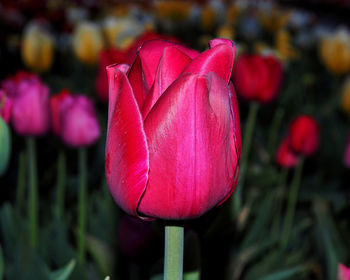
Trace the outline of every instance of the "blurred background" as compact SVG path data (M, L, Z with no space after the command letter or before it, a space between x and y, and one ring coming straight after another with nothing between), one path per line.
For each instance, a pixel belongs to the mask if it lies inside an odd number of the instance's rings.
M268 280L291 279L350 279L344 272L350 265L350 86L350 0L212 1L178 1L16 0L1 0L0 9L0 279L106 279L162 279L163 221L145 222L126 215L117 207L108 191L104 176L104 159L108 106L108 88L105 67L113 63L132 63L138 48L147 40L158 38L178 42L201 51L207 48L209 40L220 37L233 40L236 45L236 60L246 56L273 57L280 65L280 72L270 77L278 83L273 97L267 102L245 96L243 87L237 84L243 144L241 175L239 186L239 208L233 198L198 219L185 221L185 279L261 279ZM85 143L78 143L75 138L64 137L58 132L71 124L60 120L60 130L55 123L56 100L67 94L79 95L87 105L87 121L97 134ZM298 155L290 154L280 146L291 132L291 125L297 116L311 116L318 128L313 151ZM22 82L39 87L45 96L39 101L24 98L20 106L11 100L18 98ZM20 117L22 111L42 121L29 132L22 126L35 124ZM80 195L81 178L85 178L86 195L82 204ZM33 218L37 210L37 233L33 233ZM297 133L308 136L309 129L302 126ZM71 105L63 114L76 114ZM37 186L37 197L31 192L33 183ZM84 220L84 238L80 232ZM85 249L82 262L81 245ZM84 246L79 241L82 237L85 241Z

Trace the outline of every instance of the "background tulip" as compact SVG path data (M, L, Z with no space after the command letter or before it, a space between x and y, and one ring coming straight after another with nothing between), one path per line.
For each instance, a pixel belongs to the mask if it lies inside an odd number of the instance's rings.
M350 278L350 268L349 268L342 264L339 264L338 267L338 271L337 280L349 280Z
M7 124L10 120L11 112L13 103L11 99L7 96L4 90L0 90L0 116Z
M247 100L248 101L254 101L266 103L274 99L278 92L281 83L282 75L282 65L274 56L250 55L245 54L239 57L236 63L234 73L234 82L238 95Z
M297 166L298 161L298 157L295 155L290 146L290 141L288 138L284 138L286 139L283 139L277 151L276 157L276 161L280 166L288 168Z
M33 76L29 78L24 78L14 84L12 95L14 95L11 119L12 124L17 133L29 136L36 136L45 134L49 130L50 126L49 96L49 88L41 82L38 78Z
M343 29L339 29L338 31L333 34L328 35L323 37L321 41L320 48L320 55L322 60L327 67L332 73L340 75L348 73L350 70L350 34L347 30Z
M109 89L109 106L108 129L106 148L106 177L111 193L118 204L129 214L154 218L173 219L183 219L197 217L226 200L232 193L237 181L241 148L239 118L236 98L230 81L235 51L232 41L220 39L210 41L210 49L200 54L175 43L158 40L149 41L142 46L134 63L131 68L125 65L113 65L108 67Z
M94 23L86 21L78 24L74 31L73 40L73 46L74 52L78 59L84 63L92 65L96 63L98 59L100 51L102 50L104 44L102 35L99 26Z
M62 101L59 107L60 115L60 134L63 140L69 145L75 147L83 147L88 146L96 142L99 137L101 133L100 128L95 111L92 101L83 95L74 95L66 98Z
M319 127L317 123L311 116L305 115L301 115L293 120L289 128L290 145L295 153L307 156L311 155L317 150L319 143Z
M54 42L52 37L45 29L40 23L33 23L28 24L25 30L22 40L22 57L25 64L34 71L41 72L48 70L51 66L53 61L54 53Z

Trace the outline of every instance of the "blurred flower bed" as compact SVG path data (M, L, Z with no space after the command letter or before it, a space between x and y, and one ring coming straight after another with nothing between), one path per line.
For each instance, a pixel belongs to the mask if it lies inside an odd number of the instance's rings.
M180 43L203 52L212 38L225 38L235 41L236 55L232 80L238 96L242 136L242 156L238 186L230 200L199 218L185 221L185 279L342 279L350 279L350 126L350 28L307 11L281 6L269 1L142 1L135 3L104 1L63 1L20 0L0 2L0 183L1 189L0 212L0 279L106 279L162 279L163 236L162 221L145 222L126 215L117 207L108 191L105 179L105 148L108 112L108 84L106 66L116 63L132 64L136 57L136 52L145 41L158 38Z

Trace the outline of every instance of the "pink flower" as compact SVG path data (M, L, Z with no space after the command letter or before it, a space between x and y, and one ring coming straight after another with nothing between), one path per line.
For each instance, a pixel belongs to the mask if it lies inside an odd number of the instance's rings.
M350 268L349 268L344 265L340 263L338 266L338 273L337 280L350 280Z
M58 132L65 143L73 147L83 147L88 146L97 141L101 133L100 128L92 101L83 95L67 95L60 100L62 101L59 105L59 122L56 118L56 124L59 123L56 127L56 132Z
M10 120L13 103L11 99L7 96L4 90L0 90L0 117L2 117L7 124Z
M344 161L346 166L349 168L350 168L350 135L349 135L346 148L345 153Z
M49 97L49 90L47 86L42 83L36 75L24 72L18 72L15 76L8 78L3 84L4 89L13 102L11 117L11 121L14 128L17 133L28 136L37 136L45 134L49 130L50 126Z
M109 104L108 131L106 147L106 176L109 188L115 200L127 213L140 217L171 219L184 219L197 217L214 207L224 202L232 193L237 183L241 150L240 129L238 107L235 93L230 79L235 55L235 47L232 41L221 39L210 40L210 49L200 54L179 44L161 40L151 40L142 45L132 66L124 65L112 65L107 68L109 83Z

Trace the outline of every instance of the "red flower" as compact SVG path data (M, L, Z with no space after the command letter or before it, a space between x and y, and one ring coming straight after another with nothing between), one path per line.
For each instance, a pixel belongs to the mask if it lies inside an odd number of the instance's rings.
M295 153L307 156L312 155L317 149L319 145L319 127L317 123L311 116L306 115L302 115L294 119L291 124L289 128L290 145Z
M234 82L238 95L247 100L248 101L254 101L264 103L270 102L277 95L282 79L282 65L274 56L250 55L241 55L237 60L234 72Z
M147 41L140 49L132 66L122 65L112 65L107 68L109 83L109 105L108 130L106 148L106 177L111 192L115 200L127 213L137 216L168 219L184 219L197 217L226 200L232 193L237 183L241 150L239 115L236 97L230 80L235 52L235 47L231 40L215 39L210 42L210 49L200 54L179 44L158 40Z
M101 51L100 55L98 72L96 81L95 85L97 94L100 99L104 101L108 101L108 82L106 68L109 65L115 63L126 63L127 61L127 56L126 52L113 48L112 48Z
M17 133L24 135L36 136L45 134L49 130L50 126L49 97L49 88L41 82L38 76L27 72L19 71L17 74L7 79L3 82L3 86L8 96L12 101L13 103L11 115L11 121L13 126Z
M281 166L287 168L294 167L296 166L298 162L298 158L293 151L290 146L290 140L287 138L285 138L281 143L277 151L276 158L276 162Z

